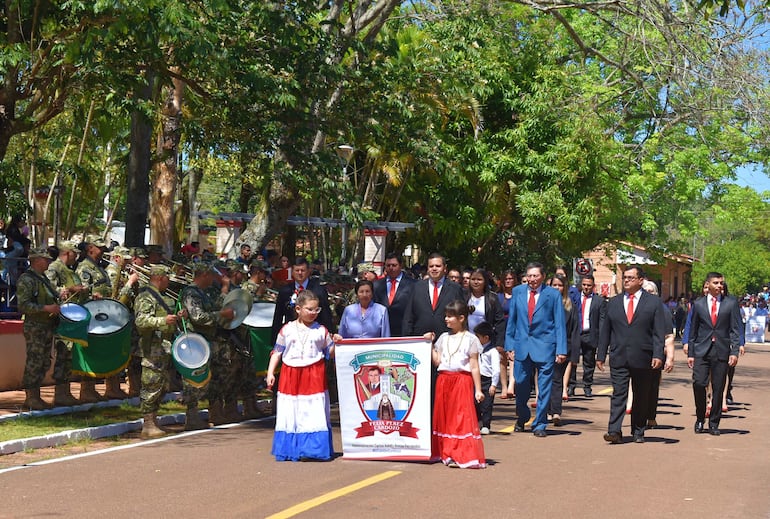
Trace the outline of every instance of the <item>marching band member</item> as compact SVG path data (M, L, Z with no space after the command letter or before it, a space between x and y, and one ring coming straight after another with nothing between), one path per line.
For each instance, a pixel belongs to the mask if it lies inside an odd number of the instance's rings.
M188 312L192 330L200 334L210 343L210 357L209 366L211 373L211 379L208 385L209 413L209 420L216 425L227 423L224 413L224 403L229 352L229 345L224 331L218 324L220 320L233 320L234 312L232 308L222 308L223 297L229 290L230 279L222 275L222 285L219 294L214 301L206 292L212 285L214 281L214 272L211 266L206 263L200 262L193 265L193 282L182 290L180 297L183 307ZM191 400L187 404L188 420L191 414ZM190 392L189 386L185 384L184 393ZM194 395L188 395L192 401Z
M90 293L92 300L112 297L112 284L109 274L101 265L103 254L108 245L98 236L91 235L86 238L86 255L78 266L76 271L85 285L90 289ZM119 376L115 375L105 378L106 389L104 399L124 399L129 397L121 388ZM81 383L81 402L85 394L86 399L93 400L92 398L103 399L95 390L95 379L83 379Z
M51 364L51 348L60 310L57 300L59 295L44 274L52 259L45 249L34 249L29 252L30 269L20 276L17 282L17 291L18 309L24 316L23 332L26 343L26 361L23 380L26 396L23 406L32 410L41 410L51 408L40 396L40 389L43 379Z
M70 241L63 241L59 243L59 254L57 259L50 264L45 272L47 278L58 293L65 294L60 298L79 304L85 303L88 297L88 288L83 285L80 278L73 269L79 252L76 244ZM56 383L54 401L54 406L71 406L79 403L70 392L70 383L72 364L72 344L56 338L55 343L56 357L54 365L54 379ZM81 393L81 397L85 396L80 402L84 403L97 401Z
M142 356L142 387L140 393L140 405L144 420L141 434L144 439L162 436L166 432L157 426L156 417L163 396L167 388L172 342L179 319L188 316L185 310L174 312L175 301L165 293L169 283L169 268L164 265L152 265L149 270L149 284L140 290L134 303L136 314L135 323L139 333ZM187 415L186 430L207 428L208 424L202 421L197 412L197 398L192 402L195 412Z
M129 309L135 319L135 301L141 288L146 285L135 267L144 267L147 256L146 250L141 247L133 247L128 250L128 261L127 268L123 269L117 293L117 300ZM142 354L139 342L139 336L134 319L132 319L131 332L131 343L130 358L127 370L129 387L128 396L133 397L140 395L142 367L141 362Z

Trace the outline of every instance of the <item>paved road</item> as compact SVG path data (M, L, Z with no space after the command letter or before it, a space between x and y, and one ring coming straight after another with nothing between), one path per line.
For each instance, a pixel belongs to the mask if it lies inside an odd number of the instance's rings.
M13 517L244 517L290 517L300 509L303 517L465 517L478 516L515 517L585 517L770 518L770 443L767 436L770 429L770 345L752 345L739 366L734 394L737 402L722 420L722 436L695 435L690 374L679 351L675 372L664 377L658 429L648 432L646 444L607 445L603 440L609 409L609 376L605 373L598 377L593 400L579 396L566 404L563 427L549 429L549 438L539 440L528 433L507 433L514 423L512 402L496 401L493 435L484 438L490 468L479 471L452 469L436 464L355 461L339 459L325 463L276 463L269 454L273 423L266 421L180 436L80 458L71 458L0 473L0 487L4 496L0 518Z

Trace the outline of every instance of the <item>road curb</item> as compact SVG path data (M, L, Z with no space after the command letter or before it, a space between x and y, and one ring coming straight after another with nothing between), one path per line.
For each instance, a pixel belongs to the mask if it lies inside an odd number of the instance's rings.
M0 442L0 455L12 454L29 449L36 449L59 446L67 443L89 439L97 439L125 434L130 432L141 431L144 420L140 418L136 420L80 429L69 430L51 434L21 439ZM25 412L3 416L0 422L26 417L34 417L53 416L75 412L86 411L92 408L118 407L126 403L135 406L139 406L139 397L122 400L112 400L90 404L81 404L69 407L59 407L49 410ZM157 420L158 424L163 426L184 423L185 419L185 413L158 416ZM179 392L165 394L163 401L175 400L180 396ZM207 419L209 411L205 410L200 412L203 419Z

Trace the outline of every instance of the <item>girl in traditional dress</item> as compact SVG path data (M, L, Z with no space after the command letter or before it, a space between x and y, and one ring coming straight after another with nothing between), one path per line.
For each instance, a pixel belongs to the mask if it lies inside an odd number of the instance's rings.
M477 337L468 331L467 321L469 312L466 302L456 300L448 304L445 311L445 322L450 331L441 335L436 342L432 355L433 362L438 368L433 417L432 452L447 466L466 468L486 468L486 461L474 404L483 400L478 359L481 345Z
M275 432L271 451L277 461L322 460L330 460L334 454L330 418L330 405L325 366L326 360L333 356L334 348L331 335L325 327L315 322L320 310L318 297L310 289L298 293L295 309L299 319L287 323L280 329L269 363L266 382L271 389L275 381L274 373L279 361L283 362L277 395Z

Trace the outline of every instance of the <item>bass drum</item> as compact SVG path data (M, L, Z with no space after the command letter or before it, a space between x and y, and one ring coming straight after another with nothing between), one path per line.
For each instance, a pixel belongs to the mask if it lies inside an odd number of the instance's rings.
M117 301L109 299L88 301L84 306L92 316L88 325L88 345L73 347L73 372L94 377L107 377L122 372L129 363L131 345L131 329L129 325L131 318L129 310L123 305Z
M207 385L211 377L211 375L208 364L210 355L210 347L208 342L202 335L195 333L183 333L176 338L172 346L172 359L177 370L186 382L195 387L200 388Z
M262 376L266 375L269 362L270 354L273 348L271 341L272 337L272 324L277 304L269 302L257 302L253 304L251 311L248 316L244 319L243 324L248 327L253 365L256 374Z

